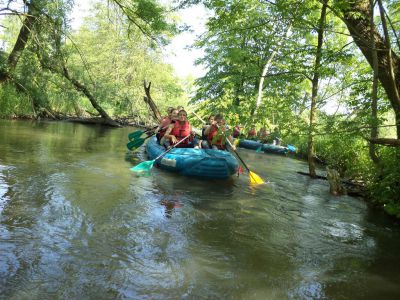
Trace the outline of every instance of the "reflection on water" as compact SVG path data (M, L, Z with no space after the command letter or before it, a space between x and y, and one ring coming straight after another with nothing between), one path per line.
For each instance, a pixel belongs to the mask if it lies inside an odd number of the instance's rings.
M186 298L194 299L396 299L400 297L399 252L400 230L381 214L370 211L363 201L349 197L329 196L327 182L310 179L295 172L308 169L304 163L289 158L239 150L251 169L270 183L251 187L246 174L224 181L207 181L179 176L154 168L149 177L140 177L128 169L146 159L144 152L127 152L125 146L130 128L112 129L65 123L39 123L0 121L0 298L9 299L89 298L168 299Z

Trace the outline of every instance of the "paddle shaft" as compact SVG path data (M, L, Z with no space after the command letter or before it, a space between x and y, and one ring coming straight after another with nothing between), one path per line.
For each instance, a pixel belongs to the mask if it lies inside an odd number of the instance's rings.
M250 170L246 164L240 156L238 152L231 146L233 146L229 139L227 137L226 141L227 140L230 146L236 155L242 163L248 172L250 172Z
M144 138L143 141L155 135L156 134L158 133L155 132L150 135ZM168 128L170 124L160 129L161 130L163 130ZM155 127L156 128L159 126ZM148 131L150 131L149 129Z
M204 124L206 124L206 121L205 121L193 111L192 113Z
M140 133L140 135L144 133L146 133L155 129L159 127L157 126L154 127L149 129L148 129L144 131L138 130L131 133L128 135L137 135L135 134Z
M189 136L190 138L190 134L188 135L181 140L175 144L170 148L168 149L164 152L155 158L154 161L155 161L172 150L173 149L178 145L188 138Z
M155 130L155 129L159 127L157 126L154 127L149 129L147 129L147 130L142 133L144 133Z

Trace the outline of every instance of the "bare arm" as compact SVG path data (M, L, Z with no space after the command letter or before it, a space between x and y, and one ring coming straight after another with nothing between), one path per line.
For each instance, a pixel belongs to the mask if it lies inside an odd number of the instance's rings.
M158 133L161 129L161 124L155 129L154 133Z
M209 125L209 127L208 125L204 131L204 135L207 136L208 136L209 133L211 129L211 125Z
M174 124L170 124L167 129L164 136L167 138L170 138L171 136L170 134L174 126L172 125Z
M236 145L235 147L234 141L232 135L230 135L226 138L228 139L233 150L236 150Z
M171 140L172 143L176 143L177 141L176 137L175 136L170 134L173 128L174 128L174 124L170 124L167 129L165 134L163 138L167 138Z

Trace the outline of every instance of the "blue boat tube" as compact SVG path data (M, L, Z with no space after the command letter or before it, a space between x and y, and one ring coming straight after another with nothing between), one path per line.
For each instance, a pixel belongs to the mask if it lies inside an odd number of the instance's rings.
M240 146L239 147L253 150L257 150L259 149L263 151L266 153L279 154L284 155L286 154L293 149L293 145L291 149L287 147L270 144L264 144L260 142L251 140L241 139L240 138L238 146Z
M183 148L174 148L168 153L155 161L154 165L161 169L179 173L183 175L207 179L225 179L237 173L239 165L237 160L230 152L217 150L205 149ZM146 146L147 156L152 160L167 150L165 148L157 143L157 139L155 137L150 138Z

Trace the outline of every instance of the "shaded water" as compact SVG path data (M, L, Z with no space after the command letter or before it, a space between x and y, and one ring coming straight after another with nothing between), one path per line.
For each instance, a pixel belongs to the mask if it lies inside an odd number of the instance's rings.
M333 197L329 195L327 182L312 180L295 172L308 170L305 163L288 158L240 150L241 155L255 172L271 182L262 186L250 187L246 176L224 181L204 181L178 176L154 168L151 177L138 177L128 169L146 158L143 152L127 153L125 145L131 128L111 129L66 123L41 123L0 121L0 299L378 299L400 299L400 229L379 213L371 212L362 200L349 197Z

